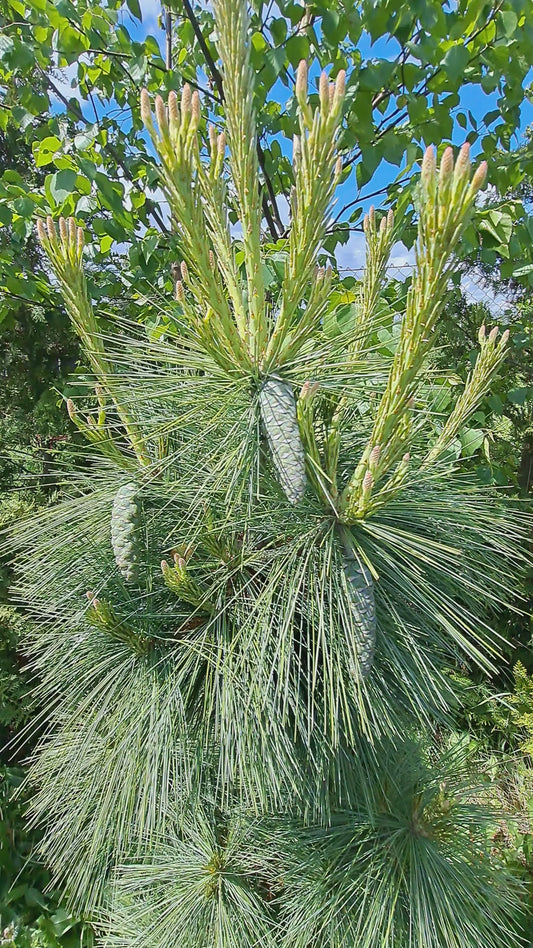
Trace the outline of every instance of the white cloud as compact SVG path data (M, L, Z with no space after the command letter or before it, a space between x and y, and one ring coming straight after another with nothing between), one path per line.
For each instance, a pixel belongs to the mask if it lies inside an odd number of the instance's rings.
M356 231L351 233L348 243L338 247L336 251L337 264L340 270L348 270L359 271L355 275L361 275L365 262L365 238L363 233ZM403 279L411 274L414 264L414 249L408 250L400 241L393 245L387 272L388 279Z
M411 274L415 263L415 257L414 248L407 249L402 242L398 242L393 245L387 269L387 276L391 279L398 279L402 280Z
M170 206L161 187L154 188L146 188L146 194L149 199L152 200L159 210L164 223L168 226L170 226L171 220Z
M158 21L162 11L162 5L160 0L140 0L140 4L142 15L142 23L148 32L155 34L159 28Z
M288 200L284 194L278 194L276 200L276 201L282 223L286 227L289 225L290 219L290 206Z
M359 232L351 232L348 242L346 244L338 246L335 252L337 263L339 270L359 270L364 266L365 252L365 239L363 234Z

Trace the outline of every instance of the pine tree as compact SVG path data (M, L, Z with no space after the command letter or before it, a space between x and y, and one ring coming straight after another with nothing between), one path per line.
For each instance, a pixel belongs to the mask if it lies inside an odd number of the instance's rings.
M277 293L264 289L269 260L262 244L247 10L244 0L214 0L225 96L226 132L209 129L209 155L202 151L200 97L185 85L181 100L141 95L142 116L159 157L161 183L170 204L183 255L167 337L149 342L127 321L104 333L92 308L83 273L83 234L74 221L39 222L39 234L96 381L94 408L84 421L72 400L67 410L89 442L91 464L68 481L60 502L18 528L18 596L38 622L30 649L48 724L32 765L31 819L45 828L42 853L73 906L99 920L106 945L139 948L283 946L287 948L493 948L518 943L520 893L486 848L487 812L476 797L464 752L430 736L446 730L455 701L451 669L466 662L490 675L499 650L489 617L513 601L526 523L497 493L480 489L451 458L449 446L489 385L505 354L507 333L481 333L478 361L438 436L429 441L439 393L432 369L432 347L459 241L487 172L484 164L472 172L468 147L444 150L438 169L432 147L425 152L420 177L415 271L392 354L380 348L378 332L388 315L382 292L395 229L393 216L366 215L366 270L353 323L338 325L330 309L334 273L316 265L342 163L337 150L345 92L345 73L320 78L318 95L309 97L306 63L299 64L295 92L300 130L294 141L291 223ZM233 239L227 212L231 203L238 213L243 237Z

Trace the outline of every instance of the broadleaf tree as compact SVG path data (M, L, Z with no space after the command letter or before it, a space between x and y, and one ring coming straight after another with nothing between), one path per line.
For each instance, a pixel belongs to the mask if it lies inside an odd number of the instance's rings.
M251 61L258 139L258 159L265 230L273 243L287 238L287 219L284 211L293 184L289 147L297 128L294 82L299 60L315 61L311 86L314 90L320 69L348 71L342 131L343 183L325 244L330 253L355 230L362 231L363 210L370 200L399 203L404 243L414 240L411 205L412 171L427 145L465 139L490 166L490 181L501 197L501 208L475 209L484 227L468 227L461 252L480 253L489 266L503 256L506 269L523 273L518 279L531 286L533 272L523 272L531 260L531 216L523 202L508 202L504 196L531 172L531 150L518 151L522 111L527 105L533 14L527 0L498 0L443 4L437 0L421 3L366 2L357 6L337 0L306 4L285 0L275 5L257 1L251 11ZM86 0L56 4L50 0L6 0L0 13L3 39L0 51L0 124L14 129L33 151L37 167L46 173L45 188L30 188L11 166L0 177L0 224L6 235L0 257L4 309L12 308L16 295L37 304L49 299L51 291L44 272L24 267L20 247L30 238L33 213L50 205L55 214L75 215L95 235L90 249L101 273L95 291L122 312L126 296L134 316L145 319L151 332L161 326L142 299L154 285L164 289L176 249L156 187L157 173L140 116L138 88L145 84L150 92L179 91L184 81L199 89L219 122L222 118L224 98L211 5L188 0L165 3L166 49L143 21L144 4ZM119 281L114 278L114 265L123 250ZM111 270L110 279L102 280L103 268Z
M310 94L306 60L297 65L289 232L281 249L264 240L250 22L245 0L214 0L218 70L224 91L226 125L187 83L179 94L140 95L140 113L157 155L158 180L171 209L176 259L174 298L154 294L148 304L167 313L167 332L149 337L133 319L98 311L84 272L85 234L75 217L38 217L38 233L91 372L66 408L87 442L87 464L64 476L60 502L17 525L15 595L34 620L27 642L47 723L32 760L30 820L44 832L40 851L73 909L96 920L109 946L293 946L506 946L521 933L520 890L485 842L494 815L481 805L463 747L448 750L442 739L456 702L453 670L467 664L490 676L502 648L489 618L503 608L516 607L529 519L463 473L449 444L490 387L506 353L508 331L481 329L477 361L436 436L433 420L440 399L432 349L457 254L488 171L485 162L473 167L469 147L425 150L416 192L416 269L391 347L379 346L380 326L390 321L384 294L387 260L396 234L394 213L365 215L366 273L348 320L331 319L334 272L320 264L334 192L343 174L343 112L348 86L344 69L320 76L317 96Z

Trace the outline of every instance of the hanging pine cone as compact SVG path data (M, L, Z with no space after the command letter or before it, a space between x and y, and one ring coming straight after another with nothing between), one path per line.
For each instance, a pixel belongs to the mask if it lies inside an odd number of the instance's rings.
M260 410L263 427L282 488L291 504L296 505L303 496L306 487L305 456L298 425L294 393L291 385L276 376L272 376L263 383L259 395Z
M354 625L359 641L359 656L362 676L366 677L369 673L372 666L375 648L376 634L376 617L374 587L373 578L368 568L359 562L353 554L346 553L342 560L347 583L348 594L352 605L351 611Z
M138 485L132 482L119 487L114 499L111 517L111 542L115 560L122 575L127 582L133 582L138 578L139 570L139 565L136 532L139 525L139 516L141 505L138 496Z

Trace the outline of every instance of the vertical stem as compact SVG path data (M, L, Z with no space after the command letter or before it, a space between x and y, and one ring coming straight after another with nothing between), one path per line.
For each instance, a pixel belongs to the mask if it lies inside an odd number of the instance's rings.
M166 40L166 69L171 71L172 67L172 15L169 9L163 7L163 14L165 22Z
M259 362L266 340L265 295L261 255L261 200L259 182L257 148L253 95L254 74L250 63L249 44L249 19L245 0L215 0L214 8L219 35L219 49L222 60L227 131L230 148L230 164L241 218L248 290L250 356L255 363Z

